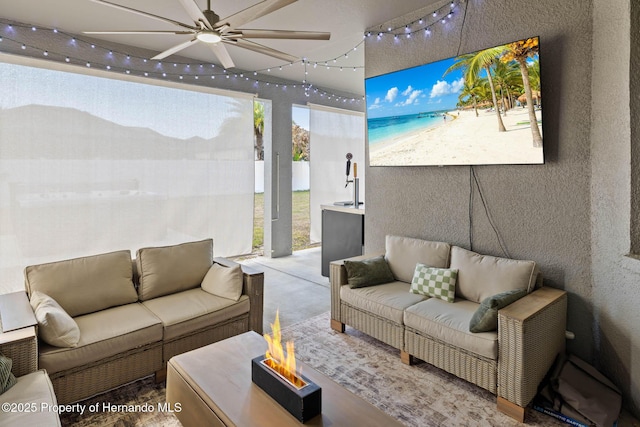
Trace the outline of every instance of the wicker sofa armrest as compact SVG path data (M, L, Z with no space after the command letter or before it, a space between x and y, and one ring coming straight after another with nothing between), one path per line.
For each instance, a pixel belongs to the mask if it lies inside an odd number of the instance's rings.
M340 260L332 261L330 264L330 277L331 299L331 319L336 321L341 322L340 309L340 287L347 284L347 274L344 265L345 260L355 261L368 259L382 255L385 253L371 253L363 255Z
M263 311L264 301L263 297L264 293L264 273L255 269L242 265L243 277L243 294L248 295L250 303L249 328L260 334L263 334ZM239 264L223 257L215 257L214 262L227 267Z
M564 351L565 345L566 314L567 308L567 292L549 287L542 287L499 311L498 324L499 355L498 360L498 399L504 399L520 407L526 407L537 393L537 388L559 353Z

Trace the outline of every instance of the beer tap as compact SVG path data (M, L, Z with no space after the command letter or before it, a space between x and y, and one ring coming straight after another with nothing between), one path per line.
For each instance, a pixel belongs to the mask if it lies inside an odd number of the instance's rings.
M353 182L353 180L350 180L349 177L350 173L351 161L352 157L353 157L351 153L347 153L346 158L347 158L346 167L346 181L345 188L347 188L348 184Z

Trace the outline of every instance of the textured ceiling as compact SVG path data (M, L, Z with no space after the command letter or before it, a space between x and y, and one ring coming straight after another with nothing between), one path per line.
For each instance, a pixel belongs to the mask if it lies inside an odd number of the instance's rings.
M297 81L307 80L317 86L358 94L364 94L363 80L364 50L361 44L365 29L433 3L429 0L298 0L297 2L247 24L241 28L322 31L331 32L331 39L327 41L255 40L260 43L310 61L305 76L305 67L300 63L292 65L271 57L229 45L228 50L238 69L270 73L277 77ZM51 28L79 34L83 31L122 30L172 30L177 28L169 24L86 0L0 0L0 18ZM184 35L101 35L96 38L160 52L189 39ZM175 20L191 24L191 20L178 0L111 0L116 3ZM210 8L223 18L256 4L256 0L213 0ZM180 52L181 56L197 61L218 64L217 60L206 46L199 43ZM207 8L206 0L195 0L202 11ZM317 62L318 67L311 66Z

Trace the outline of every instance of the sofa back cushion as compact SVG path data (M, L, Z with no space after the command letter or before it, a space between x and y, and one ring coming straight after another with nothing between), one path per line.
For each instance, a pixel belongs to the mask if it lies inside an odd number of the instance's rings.
M142 248L137 251L136 258L137 270L139 277L138 295L140 300L143 301L193 288L200 286L203 280L213 263L213 239L207 239L202 241L185 243L171 246Z
M33 291L38 291L50 296L72 317L99 311L112 307L136 302L138 298L132 280L132 272L131 253L127 250L37 265L29 266L25 269L25 285L30 296Z
M385 243L385 257L396 280L411 283L416 267L418 263L431 267L442 268L447 268L449 265L450 247L449 243L439 242L435 242L412 238L399 236L393 236L387 235Z
M451 263L450 268L458 270L456 289L456 296L478 303L491 296L504 292L517 289L526 289L528 293L534 288L538 270L535 262L503 258L479 254L453 245L451 249Z

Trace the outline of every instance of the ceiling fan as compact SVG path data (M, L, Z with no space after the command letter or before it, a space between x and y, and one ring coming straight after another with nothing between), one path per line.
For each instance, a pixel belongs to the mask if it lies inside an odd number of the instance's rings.
M178 0L195 23L187 24L171 19L103 0L90 0L90 1L172 24L179 27L179 30L101 31L84 31L85 34L169 34L188 35L192 36L189 40L172 47L156 55L151 59L160 60L199 42L205 43L213 52L225 69L233 68L235 65L224 44L232 45L274 57L289 62L295 62L300 59L294 56L260 44L247 39L290 39L329 40L331 33L323 32L275 30L245 29L238 29L238 27L289 5L298 0L264 0L226 18L222 19L211 9L210 0L207 0L207 10L201 11L195 0Z

